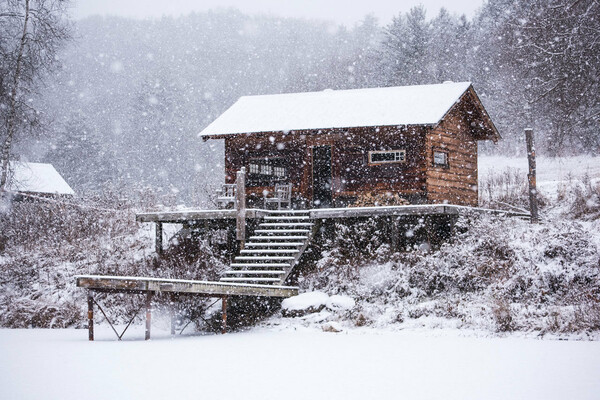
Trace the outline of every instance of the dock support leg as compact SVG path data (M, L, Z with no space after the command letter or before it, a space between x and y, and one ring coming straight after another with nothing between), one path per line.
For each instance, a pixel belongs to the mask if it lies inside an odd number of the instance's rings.
M93 302L94 304L93 296L91 291L88 291L87 301L88 307L88 329L89 341L94 341L94 330L93 311Z
M225 334L227 331L227 296L223 296L222 299L222 334Z
M399 232L398 225L398 218L396 217L392 217L391 220L391 247L393 252L396 252L398 249L398 236Z
M171 335L172 336L174 336L176 332L176 320L177 318L175 296L171 294L170 303L170 308L169 306L170 314Z
M155 227L155 250L157 254L162 255L163 251L163 229L162 222L156 222Z
M145 336L145 340L149 340L151 335L151 308L152 292L148 292L146 298L146 302L145 306L146 310L146 317Z

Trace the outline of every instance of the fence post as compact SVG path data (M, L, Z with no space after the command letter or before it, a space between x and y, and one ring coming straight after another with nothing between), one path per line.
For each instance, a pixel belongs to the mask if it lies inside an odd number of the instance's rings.
M533 129L529 128L525 129L527 151L529 171L528 173L529 195L531 222L535 223L539 221L537 198L536 179L536 164L534 140L533 133Z
M240 248L243 248L245 244L246 222L246 201L245 178L245 167L243 167L236 173L236 199L235 203L236 207L236 238L240 243Z

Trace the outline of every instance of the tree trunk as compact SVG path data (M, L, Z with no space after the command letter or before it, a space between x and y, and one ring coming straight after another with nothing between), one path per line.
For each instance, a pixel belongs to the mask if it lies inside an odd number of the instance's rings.
M2 161L0 177L0 192L5 191L8 179L9 160L11 147L16 128L15 123L18 91L24 50L27 40L27 32L30 10L29 8L30 0L25 0L25 10L23 28L23 32L20 41L15 68L15 73L13 81L13 87L11 88L8 117L7 118L7 135L2 147L0 157Z

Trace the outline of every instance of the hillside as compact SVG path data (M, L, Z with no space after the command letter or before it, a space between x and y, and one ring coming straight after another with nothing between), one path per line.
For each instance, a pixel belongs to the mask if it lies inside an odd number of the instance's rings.
M600 330L600 211L600 165L596 158L577 157L564 159L540 159L539 182L543 221L535 226L522 219L490 217L466 218L459 221L457 234L439 249L427 251L418 246L399 253L391 253L385 237L368 223L351 228L339 227L338 237L313 250L314 263L307 262L299 278L301 292L322 291L314 306L320 311L296 318L282 318L279 312L261 323L266 326L292 327L307 326L319 329L328 323L345 330L363 327L391 329L456 328L493 334L511 331L527 332L536 335L597 338ZM187 242L174 246L164 259L158 261L153 253L152 226L134 223L134 212L160 202L148 195L140 196L137 204L115 201L115 195L107 193L104 198L81 199L77 206L52 202L13 203L11 211L2 215L4 227L0 239L3 248L0 258L0 325L6 327L80 327L84 325L84 292L75 288L73 276L79 274L143 275L191 279L214 279L224 267L226 255L203 239L191 254ZM526 193L523 159L485 158L480 159L480 187L483 207L526 207ZM126 322L128 312L137 308L140 299L108 295L104 301L120 314L120 322ZM342 305L328 306L333 295L351 298ZM190 302L185 309L190 313L209 304ZM198 330L210 329L199 323Z

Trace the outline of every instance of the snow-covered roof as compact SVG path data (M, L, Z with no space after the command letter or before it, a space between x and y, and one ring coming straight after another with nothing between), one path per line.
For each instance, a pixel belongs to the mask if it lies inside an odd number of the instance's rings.
M10 191L46 194L55 194L74 195L73 190L51 164L43 163L21 162L12 161L10 167L13 172L13 178L8 188Z
M457 83L449 82L441 84L344 90L329 90L314 92L251 96L243 96L220 116L201 132L199 136L209 136L248 133L374 126L413 125L433 125L438 123L471 85L470 81Z

